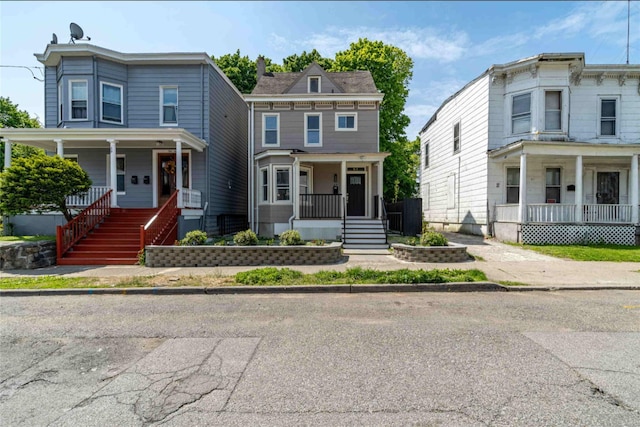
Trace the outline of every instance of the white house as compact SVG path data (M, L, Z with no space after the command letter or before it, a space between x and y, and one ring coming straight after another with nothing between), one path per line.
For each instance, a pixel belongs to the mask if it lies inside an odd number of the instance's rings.
M421 129L421 192L425 219L437 228L493 236L503 240L537 244L604 242L632 245L637 244L640 232L638 159L640 154L640 65L586 65L583 52L542 54L501 65L494 65L445 101Z

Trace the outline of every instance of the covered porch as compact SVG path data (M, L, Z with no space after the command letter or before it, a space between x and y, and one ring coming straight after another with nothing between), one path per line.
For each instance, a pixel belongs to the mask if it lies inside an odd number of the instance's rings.
M494 171L494 178L489 180L489 195L493 193L490 216L494 235L505 240L536 244L600 242L636 245L636 237L640 223L638 160L640 149L639 145L568 142L521 141L489 153L490 169Z

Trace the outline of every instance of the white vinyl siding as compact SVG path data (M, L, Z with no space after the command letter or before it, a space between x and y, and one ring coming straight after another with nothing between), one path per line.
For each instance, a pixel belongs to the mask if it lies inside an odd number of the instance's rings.
M121 124L123 123L123 86L104 82L100 82L100 87L101 98L100 107L100 121Z
M304 143L305 147L322 147L322 113L304 113Z
M447 179L447 208L452 209L456 207L456 174L450 174Z
M280 144L280 118L278 113L273 114L267 113L262 114L262 146L269 146L278 147Z
M160 86L160 125L165 126L178 125L178 87L174 86Z
M511 109L512 134L526 133L531 131L531 93L526 93L524 94L516 95L512 97L512 111Z

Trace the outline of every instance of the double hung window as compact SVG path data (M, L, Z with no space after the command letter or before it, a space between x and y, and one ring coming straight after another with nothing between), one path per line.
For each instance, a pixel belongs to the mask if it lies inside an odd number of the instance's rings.
M123 86L102 82L101 83L101 121L123 124Z
M174 125L178 123L177 113L178 107L178 87L166 87L161 87L161 125Z
M531 93L520 94L512 97L512 113L511 117L512 125L512 134L517 134L530 132L531 128Z

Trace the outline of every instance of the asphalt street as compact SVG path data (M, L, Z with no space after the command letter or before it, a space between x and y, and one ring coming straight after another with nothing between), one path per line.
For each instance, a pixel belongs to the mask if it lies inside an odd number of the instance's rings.
M640 426L640 292L623 290L569 291L556 292L490 293L421 293L155 296L149 295L58 296L1 298L0 306L0 426L70 426L345 425L488 426Z

